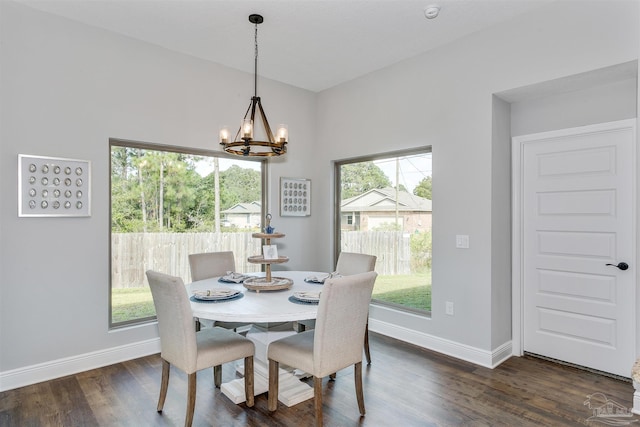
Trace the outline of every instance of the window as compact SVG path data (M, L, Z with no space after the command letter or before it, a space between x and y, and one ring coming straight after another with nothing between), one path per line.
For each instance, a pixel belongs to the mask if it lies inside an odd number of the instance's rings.
M337 204L336 257L340 251L365 253L377 256L376 269L379 275L373 293L374 303L392 306L403 310L427 314L431 312L431 296L432 176L432 154L429 148L407 152L387 154L335 162Z
M130 141L110 140L111 164L111 223L110 326L115 327L155 319L155 311L145 272L150 269L181 277L186 282L190 281L188 254L193 253L234 250L237 270L247 272L258 271L261 266L245 262L249 255L260 252L259 240L249 238L250 234L260 230L261 225L266 163L259 161L227 158L221 153L136 143Z

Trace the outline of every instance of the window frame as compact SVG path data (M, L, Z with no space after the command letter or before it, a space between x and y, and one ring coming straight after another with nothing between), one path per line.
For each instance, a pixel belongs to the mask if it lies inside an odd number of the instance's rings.
M222 151L171 145L145 142L116 138L109 138L109 148L108 152L109 160L109 208L108 225L109 247L108 254L109 258L108 267L109 271L108 278L108 330L115 330L123 328L151 323L156 321L156 316L152 316L119 322L114 323L112 313L112 269L113 265L112 240L112 176L113 172L112 167L112 147L123 147L148 150L161 151L184 154L196 156L213 157L238 160L238 157L226 153ZM266 158L249 158L241 157L245 161L253 161L261 164L261 227L264 227L265 212L269 212L267 191L268 185L268 168L269 164Z
M334 199L333 207L334 205L333 219L334 223L333 246L333 265L336 265L341 249L341 186L341 167L345 165L386 159L432 153L432 145L408 149L379 153L362 156L347 158L333 161L333 172L334 186L333 191ZM391 308L401 311L418 315L424 317L431 317L431 311L421 310L390 302L372 299L371 304L379 306Z

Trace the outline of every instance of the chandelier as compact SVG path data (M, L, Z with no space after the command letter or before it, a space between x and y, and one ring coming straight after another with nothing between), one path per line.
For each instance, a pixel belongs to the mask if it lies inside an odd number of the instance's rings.
M249 21L255 25L254 87L254 95L246 112L241 125L233 140L231 142L229 130L226 126L221 128L220 133L220 143L226 152L234 155L245 156L258 156L262 157L279 156L285 154L287 150L286 145L288 141L288 129L286 125L279 125L275 137L272 131L262 106L261 99L257 95L257 79L258 45L257 37L258 33L258 24L262 23L264 19L261 15L255 14L249 15ZM267 140L258 140L254 139L254 132L256 129L256 112L259 112L259 118L263 125L265 135Z

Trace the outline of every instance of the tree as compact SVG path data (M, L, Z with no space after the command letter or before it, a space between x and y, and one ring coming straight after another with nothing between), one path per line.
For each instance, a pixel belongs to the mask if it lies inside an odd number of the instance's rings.
M429 176L422 179L419 183L414 189L413 194L427 199L432 200L432 178L433 177Z
M379 167L372 162L360 162L344 165L341 169L341 195L342 199L346 199L358 195L375 188L383 188L390 187L391 183L389 179Z

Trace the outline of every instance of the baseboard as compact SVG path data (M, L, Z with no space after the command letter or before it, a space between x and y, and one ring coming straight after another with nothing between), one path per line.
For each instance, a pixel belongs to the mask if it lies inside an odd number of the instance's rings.
M141 357L160 352L160 344L159 337L139 342L56 360L3 372L0 372L0 392L65 376Z
M56 360L3 372L0 372L0 392L65 376L160 352L160 344L159 337L139 342ZM402 327L370 318L368 327L371 331L397 339L482 366L490 368L494 368L512 355L511 341L492 351L483 350Z
M402 327L370 318L369 321L369 330L387 336L419 346L485 367L494 368L512 356L512 346L510 341L504 344L492 351L483 350L463 344L422 333L418 331Z

